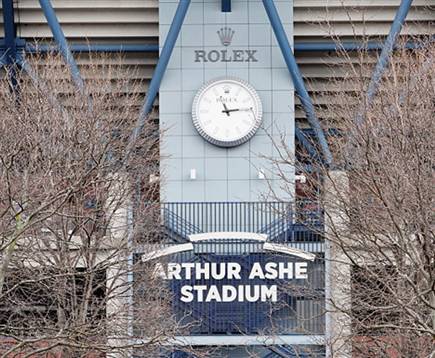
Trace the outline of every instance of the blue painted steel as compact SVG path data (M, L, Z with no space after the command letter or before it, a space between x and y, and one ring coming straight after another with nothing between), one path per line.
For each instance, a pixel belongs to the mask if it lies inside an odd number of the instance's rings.
M359 42L344 42L340 43L332 42L327 42L301 42L295 43L294 48L295 51L307 52L314 51L312 52L320 51L342 51L340 50L349 51L372 51L381 50L385 44L379 41ZM421 48L421 43L419 42L409 41L404 44L404 48L412 49ZM434 41L435 37L432 37L432 41Z
M319 154L317 150L308 140L302 130L299 129L297 125L295 125L295 134L296 138L302 145L307 151L311 158L315 161L319 161Z
M383 42L373 41L365 43L359 42L344 42L338 44L334 42L298 42L294 44L294 51L308 52L337 51L341 50L350 51L356 51L365 50L370 51L381 50L383 46ZM159 48L158 44L135 44L131 45L127 44L71 44L69 45L71 52L146 52L158 52ZM37 45L31 44L26 44L26 52L33 53L57 51L58 48L50 45L42 44ZM409 49L413 49L420 48L421 44L419 42L407 41L404 46ZM0 48L4 48L4 41L0 39ZM435 42L435 36L431 38Z
M16 36L16 28L14 18L14 11L13 0L2 0L3 19L4 27L4 43L5 47L6 55L3 61L7 64L11 64L15 63L17 54L16 49L16 44L15 40Z
M412 4L413 0L402 0L394 19L388 35L377 63L367 90L367 98L369 105L374 97L376 93L379 82L388 64L391 53L392 52L397 38L402 28L404 22Z
M294 48L295 51L307 52L336 51L340 50L351 51L356 51L365 50L370 51L381 50L383 46L383 42L363 42L345 42L338 44L334 42L303 42L295 43ZM71 44L69 45L71 52L137 52L141 53L154 52L158 52L159 48L158 44L135 44L131 45L127 44ZM25 50L29 53L42 53L47 52L56 51L59 49L54 46L43 44L33 45L35 44L26 44ZM411 41L405 43L405 48L414 49L419 48L422 44ZM4 48L4 41L0 39L0 48ZM435 37L433 37L431 41L435 41Z
M231 12L231 0L222 0L222 12Z
M79 91L84 91L84 83L82 79L77 65L72 54L67 41L57 18L54 10L51 4L50 0L39 0L40 5L46 18L47 22L56 41L59 47L61 53L65 59L70 68L73 80L77 86L81 90Z
M186 14L190 4L190 0L180 0L163 47L161 51L160 57L158 62L149 87L145 102L143 106L131 138L129 143L133 143L139 136L144 126L146 118L152 109L153 104L158 92L160 85L168 64Z
M330 165L332 162L332 156L324 133L317 118L313 104L305 87L302 76L299 69L292 51L286 34L276 8L274 2L269 0L263 0L263 4L265 8L281 50L294 84L296 90L300 98L309 122L313 128L319 141L326 164Z
M86 44L72 44L68 46L72 52L158 52L160 46L152 44L139 45L107 44L102 45L94 44L84 45ZM49 45L43 45L26 44L26 52L32 53L47 52L57 51L59 48Z

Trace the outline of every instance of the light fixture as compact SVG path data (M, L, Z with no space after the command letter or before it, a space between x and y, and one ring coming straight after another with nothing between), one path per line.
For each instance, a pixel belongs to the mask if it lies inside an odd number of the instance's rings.
M260 168L258 172L258 178L259 180L263 180L266 179L265 172L263 168Z
M295 175L295 181L299 181L301 184L305 184L307 180L305 175Z

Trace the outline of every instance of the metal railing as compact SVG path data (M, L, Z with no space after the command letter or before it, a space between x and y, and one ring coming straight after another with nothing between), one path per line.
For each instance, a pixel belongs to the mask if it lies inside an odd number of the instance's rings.
M248 232L266 234L269 241L280 242L321 242L322 222L322 215L319 205L311 201L298 201L296 205L288 202L198 202L176 203L161 203L161 212L162 224L167 235L176 242L187 241L188 235L211 232Z

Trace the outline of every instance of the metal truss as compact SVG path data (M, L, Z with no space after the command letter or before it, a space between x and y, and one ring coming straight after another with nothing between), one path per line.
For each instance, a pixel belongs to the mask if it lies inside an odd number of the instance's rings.
M316 115L313 103L307 90L294 56L293 51L335 51L382 50L372 76L367 93L367 103L371 103L376 93L379 82L388 64L391 53L394 49L396 41L413 1L409 0L402 0L395 17L388 35L384 43L378 42L359 43L355 42L347 42L339 44L333 42L317 43L296 43L292 51L273 1L267 0L262 0L289 71L308 120L315 133L321 149L322 159L328 165L332 165L332 156L324 132ZM65 37L50 0L39 0L40 5L60 52L68 65L74 82L80 91L84 91L84 83L72 53L80 52L158 52L158 45L124 45L120 44L98 45L69 45ZM144 103L135 129L132 135L132 141L139 135L152 108L168 63L190 4L190 0L180 0L178 7L163 47ZM13 0L2 0L5 38L0 40L0 66L12 66L18 63L22 52L47 52L56 49L49 45L35 46L31 44L27 44L16 36L16 28L14 20L14 13ZM313 155L313 160L319 160L314 148L306 139L302 131L296 128L295 138ZM231 0L222 0L222 12L231 12ZM415 44L411 42L406 44L406 47L415 48ZM356 120L361 120L363 116L359 116ZM14 72L11 70L12 77Z

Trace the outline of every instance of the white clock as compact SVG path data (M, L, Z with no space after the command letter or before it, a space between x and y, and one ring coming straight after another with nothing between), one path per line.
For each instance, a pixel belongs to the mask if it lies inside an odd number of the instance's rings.
M232 77L225 77L212 80L203 85L196 95L193 102L192 111L193 123L196 129L203 138L212 144L224 147L231 147L239 145L247 141L252 138L260 126L262 121L262 106L261 101L256 91L250 84L243 80Z

